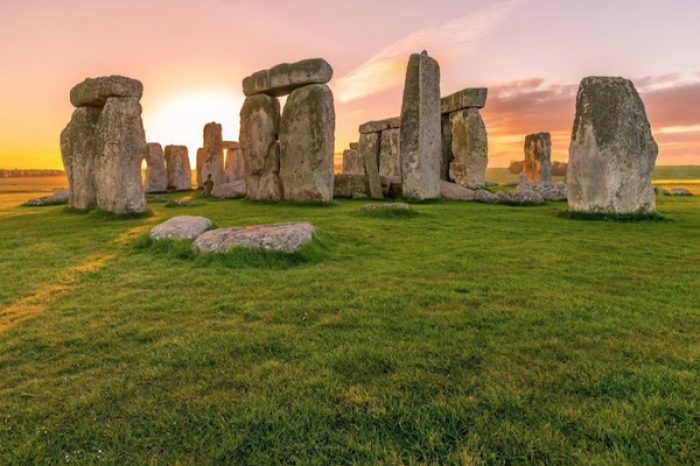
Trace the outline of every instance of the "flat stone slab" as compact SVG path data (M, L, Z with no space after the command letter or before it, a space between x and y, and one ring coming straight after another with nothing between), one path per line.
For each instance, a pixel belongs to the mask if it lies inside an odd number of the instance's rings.
M156 240L169 239L194 240L208 230L212 225L212 221L205 217L193 216L177 216L155 227L151 230L149 235L151 239Z
M366 211L387 210L412 210L409 204L403 203L392 203L390 204L368 204L357 210L360 211Z
M563 201L567 200L568 191L566 185L562 183L557 183L542 181L538 181L536 182L529 182L521 183L515 191L533 191L539 193L545 200L552 201Z
M166 207L194 207L203 206L204 204L193 201L187 200L176 199L172 199L167 202Z
M544 203L544 198L540 193L530 190L515 190L508 192L499 192L498 196L500 200L509 202L517 204L540 204Z
M673 196L693 196L693 194L688 190L684 188L674 188L672 191Z
M193 251L200 253L225 253L238 246L249 248L273 250L287 252L293 252L299 249L303 244L312 239L315 229L312 225L306 222L291 222L269 225L258 225L245 227L223 228L204 233L193 244Z
M143 86L141 82L137 80L120 76L108 76L110 77L88 78L81 83L72 88L70 92L70 100L72 105L76 107L92 106L93 107L104 107L107 99L111 97L132 98L141 99L143 92Z
M211 194L213 197L220 198L228 199L235 198L241 198L246 196L246 185L245 180L239 180L234 182L222 184L214 187Z
M326 84L332 79L333 70L329 63L322 59L308 59L292 64L284 63L267 70L259 71L243 80L243 93L248 97L258 94L267 94L276 97L284 96L298 88L313 84Z
M441 114L447 114L470 108L481 108L485 107L488 94L488 88L469 88L457 92L441 99Z
M32 206L42 206L55 205L68 204L70 196L70 191L66 190L62 191L59 191L54 194L50 196L38 198L30 199L27 203L27 205Z
M359 128L359 134L365 134L378 133L389 129L401 127L401 117L395 117L387 119L384 120L372 121L362 124Z

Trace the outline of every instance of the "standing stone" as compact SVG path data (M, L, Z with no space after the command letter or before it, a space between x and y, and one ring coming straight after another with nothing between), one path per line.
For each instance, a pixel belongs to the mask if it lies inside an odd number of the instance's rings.
M567 175L569 211L576 212L622 214L651 214L656 210L655 195L650 181L658 153L658 147L652 135L644 104L631 81L622 78L590 77L583 80L578 92L575 118L570 149Z
M525 154L525 160L523 169L528 181L538 181L551 182L552 178L551 149L551 135L547 133L530 134L526 137L524 150Z
M441 114L441 128L442 132L441 143L440 170L440 179L444 181L453 181L450 177L450 166L454 159L454 155L452 149L452 127L450 121L450 114Z
M163 192L167 190L168 184L168 177L163 150L161 145L157 143L149 143L147 146L146 162L147 164L145 189L147 193L158 192Z
M242 154L240 147L236 147L228 149L226 154L225 171L227 179L229 183L245 179L245 160Z
M204 181L205 181L202 177L202 171L204 156L204 148L198 148L196 155L196 181L198 188L203 188Z
M409 61L404 91L401 116L400 145L401 171L404 197L422 199L440 198L440 190L441 111L440 86L440 69L438 63L424 52L420 54L413 54Z
M359 151L356 146L356 148L352 148L343 152L343 174L350 175L364 175L364 168L362 160L361 160Z
M380 138L379 169L379 176L401 176L400 157L400 128L393 128L382 131Z
M333 198L335 126L335 112L333 94L326 84L315 84L297 89L290 94L284 109L281 122L280 139L281 150L280 161L280 178L284 199L317 202L330 202Z
M379 199L383 199L383 193L379 176L378 160L380 148L380 133L367 133L360 135L359 148L359 153L362 160L364 171L367 176L371 198Z
M82 107L75 110L69 123L62 133L60 140L61 152L64 166L69 182L70 195L69 206L76 209L86 210L95 208L97 204L96 190L94 180L94 170L95 156L94 137L101 109L94 107Z
M214 186L225 184L227 181L224 169L224 155L222 133L222 125L215 123L210 123L205 125L203 133L204 139L201 176L204 183L208 180L210 175Z
M98 207L105 211L115 213L142 213L148 210L141 179L141 163L147 152L145 134L141 118L142 109L138 98L129 98L109 97L100 114L95 132L95 181Z
M281 196L279 175L280 163L279 144L278 140L280 124L280 104L277 98L262 94L248 97L245 101L240 114L240 135L239 140L245 164L245 173L247 197L251 199L262 200L280 200Z
M192 177L187 146L175 146L171 145L165 147L165 158L167 166L168 182L167 189L178 191L192 190Z
M470 108L450 114L452 164L451 162L449 176L459 185L472 189L477 189L485 187L485 174L488 163L488 141L486 127L478 108Z

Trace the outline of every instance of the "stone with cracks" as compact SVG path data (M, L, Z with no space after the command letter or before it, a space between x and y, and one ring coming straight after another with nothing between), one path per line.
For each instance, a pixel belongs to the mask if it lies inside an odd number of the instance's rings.
M362 160L364 171L368 179L369 191L370 196L377 199L383 199L383 194L379 174L378 160L380 148L380 133L360 134L360 147L359 152Z
M204 148L198 148L196 155L196 181L198 188L203 188L204 183L204 179L202 177L202 169L204 157Z
M246 196L246 189L245 180L239 180L219 185L214 187L211 194L213 197L220 198L241 198Z
M395 117L391 118L377 121L372 121L362 124L359 128L359 133L362 134L379 133L391 129L397 129L401 127L401 117Z
M570 147L567 177L569 210L575 212L645 215L656 211L656 199L651 183L651 177L658 154L658 147L652 135L644 105L632 82L623 78L591 77L583 80L578 92L575 119Z
M452 127L450 121L450 114L441 114L441 142L440 165L440 179L447 182L455 181L450 178L450 166L454 159L452 148Z
M562 183L556 183L541 181L536 182L530 182L520 183L517 189L519 191L533 191L539 193L545 200L552 201L563 201L567 200L567 186Z
M475 200L480 202L492 204L498 202L499 199L498 196L485 189L475 190Z
M291 64L284 63L267 70L259 71L243 80L243 93L248 97L258 94L266 94L276 97L286 95L297 89L308 85L319 84L327 84L333 76L333 69L324 59L310 59Z
M441 99L441 114L448 114L471 108L479 109L485 107L488 94L488 89L484 88L468 88L448 96Z
M212 225L212 221L205 217L193 216L177 216L151 229L149 236L154 240L172 239L183 240L194 240L208 230Z
M353 198L356 194L369 195L369 185L367 176L363 175L340 174L335 175L334 188L334 198Z
M408 198L419 199L431 199L440 197L440 184L441 119L440 110L440 68L436 61L423 52L422 54L413 54L410 58L406 78L401 113L400 152L403 195Z
M281 199L281 194L279 174L280 168L280 155L278 138L280 129L280 103L276 98L262 94L250 97L246 99L240 114L240 136L239 140L245 163L245 174L247 197L256 200L270 200L277 201Z
M141 116L141 106L137 98L123 98L109 97L100 115L95 131L94 147L96 156L95 165L95 182L98 208L104 211L114 213L142 213L148 210L141 178L141 163L146 154L146 141Z
M70 190L61 190L50 196L38 198L30 199L27 203L28 206L41 206L60 205L67 204L69 200L70 196Z
M215 123L210 123L204 126L203 135L204 143L203 147L201 175L202 181L202 187L206 183L210 175L214 186L224 184L228 181L225 174L224 168L224 154L222 134L222 125Z
M244 227L224 228L213 230L202 235L193 243L193 251L200 253L225 253L236 247L240 247L271 250L287 252L293 252L299 249L303 244L312 239L315 231L314 227L306 222L291 222L271 225L260 225Z
M83 107L87 106L100 108L105 106L107 99L111 97L130 98L141 99L143 92L143 84L137 80L120 76L108 76L110 77L89 78L72 88L70 92L70 100L73 106L78 107Z
M539 133L526 136L524 150L525 156L523 169L528 181L537 181L552 182L551 145L551 135L548 133Z
M241 180L245 181L245 161L240 148L232 148L227 150L226 154L225 171L226 177L229 183Z
M167 174L168 178L167 187L169 190L184 191L192 189L192 177L187 146L178 146L170 145L165 147L165 158L167 169Z
M163 192L167 190L168 184L168 175L166 167L164 153L161 145L157 143L149 143L147 146L147 154L145 158L147 164L145 190L147 193L156 192Z
M97 204L97 197L94 177L95 161L95 153L94 137L101 109L93 107L82 107L75 110L69 123L62 133L60 139L61 152L64 166L69 183L70 197L68 205L74 209L87 210L95 208Z
M351 149L343 151L343 174L350 175L364 175L364 165L362 160L358 149Z
M534 191L528 190L515 190L508 192L499 192L498 197L503 201L514 204L528 205L529 204L540 204L544 203L544 197L539 193Z
M352 142L354 143L350 143L349 146L351 150L355 150L359 149L359 142Z
M462 200L471 201L475 199L476 191L472 190L450 182L441 180L440 185L441 195L444 199L451 200Z
M485 124L478 109L471 108L451 114L449 120L450 130L449 157L452 161L449 169L450 178L460 185L473 189L485 187L485 175L488 163L488 138Z
M333 197L335 129L335 111L333 94L328 86L316 84L307 86L294 90L289 96L282 115L280 134L280 179L284 199L308 202L330 202Z
M401 176L400 165L400 129L398 128L385 130L381 133L380 142L379 165L379 172L380 176Z
M659 187L655 187L654 189L656 194L659 195L664 195L668 196L672 194L667 190L665 188Z
M405 203L392 203L390 204L368 204L357 210L360 211L367 211L388 210L397 210L408 211L412 210L411 206Z

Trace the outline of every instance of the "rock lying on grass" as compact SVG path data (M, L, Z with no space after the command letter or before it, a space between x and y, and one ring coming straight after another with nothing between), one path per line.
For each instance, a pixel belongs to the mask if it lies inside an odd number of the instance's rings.
M542 181L538 181L536 182L528 182L522 183L518 186L517 191L533 191L538 193L547 201L567 201L567 186L562 183L557 183Z
M172 199L167 202L166 207L192 207L203 206L204 204L188 200L176 199Z
M672 194L667 190L665 188L659 187L655 187L655 193L658 195L664 195L668 196Z
M177 216L155 227L151 230L149 235L151 239L156 240L168 239L194 240L208 230L212 225L212 221L207 218L198 216Z
M684 188L674 188L672 191L673 196L693 196L693 194L688 190Z
M498 186L499 184L498 182L490 181L485 181L485 186L488 187Z
M299 249L303 244L312 239L315 231L314 227L306 222L292 222L268 225L260 225L244 227L224 228L214 230L204 233L196 239L192 246L194 251L200 253L225 253L237 246L250 248L263 249L287 252L293 252Z
M451 200L476 201L487 203L496 203L499 198L488 190L473 190L462 186L455 183L451 183L446 181L440 181L440 188L441 194L444 199Z
M357 210L360 211L367 211L388 210L398 210L409 211L413 209L408 204L404 203L392 203L390 204L368 204Z
M56 193L51 196L43 197L39 198L31 199L27 202L27 205L32 206L41 206L58 205L67 204L70 196L70 191L66 190L56 192Z
M218 198L226 199L241 198L246 196L246 185L245 180L238 180L236 181L219 185L215 185L211 193L213 197Z
M544 203L544 198L540 193L530 190L516 190L508 192L499 192L498 196L503 203L526 205L540 204Z

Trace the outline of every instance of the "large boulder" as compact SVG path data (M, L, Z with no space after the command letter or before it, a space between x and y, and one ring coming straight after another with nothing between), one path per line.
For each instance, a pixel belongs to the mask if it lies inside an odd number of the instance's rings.
M378 160L380 149L381 138L380 133L367 133L360 135L359 148L359 153L362 160L363 170L367 176L369 187L369 192L370 196L376 199L383 199L383 194L379 174Z
M424 53L411 55L408 66L403 98L401 116L400 146L401 172L404 197L416 199L431 199L440 197L440 161L441 139L440 88L440 70L438 62Z
M316 84L327 84L333 77L333 68L324 59L309 59L291 64L280 64L268 70L259 71L243 80L243 93L248 97L258 94L266 94L276 97L286 95L301 87Z
M533 191L539 193L545 200L552 201L563 201L567 200L567 186L562 183L556 183L541 181L537 182L530 182L520 183L516 191Z
M283 198L289 200L317 202L330 202L333 197L335 129L335 112L333 94L327 85L315 84L296 89L289 96L283 111L280 133L280 180L283 192Z
M652 214L656 208L656 199L651 183L651 177L658 153L658 147L653 138L643 103L632 82L623 78L591 77L583 80L579 89L576 107L576 114L571 141L567 174L569 210L575 212L618 214Z
M193 244L193 251L200 253L227 253L234 247L241 247L273 250L287 252L293 252L299 249L303 244L312 239L315 231L313 226L306 222L292 222L278 224L216 229L199 236Z
M544 198L540 193L530 190L515 190L508 192L499 192L497 196L503 201L513 204L527 205L540 204L544 203Z
M523 172L529 181L537 181L552 182L551 144L551 137L550 133L539 133L526 136L524 150L525 157L524 161Z
M120 76L108 76L110 77L88 78L81 83L73 87L70 93L70 100L73 106L78 107L88 106L101 108L105 106L107 99L111 97L130 98L141 99L143 92L143 84L137 80Z
M475 199L475 191L464 187L455 183L452 183L447 181L441 180L440 185L441 195L444 199L451 200L461 200L470 201Z
M256 200L270 200L277 201L281 199L281 194L279 174L280 168L280 149L278 140L280 128L280 102L274 97L261 94L249 97L245 100L240 116L240 136L239 140L245 163L247 197Z
M95 182L98 207L104 211L114 213L142 213L148 210L141 178L141 163L146 154L146 140L141 117L141 106L137 98L125 98L109 97L101 113L96 127L94 146L96 155L95 168Z
M70 196L70 190L61 190L50 196L38 198L30 199L27 203L28 206L43 206L60 205L67 204L69 200Z
M194 240L208 230L212 225L212 221L205 217L193 216L177 216L151 229L149 235L151 239L156 240L168 239L189 240Z
M449 121L450 128L449 135L449 160L452 160L449 170L449 177L458 184L473 189L485 187L485 175L488 163L488 140L486 127L478 108L470 108L450 114Z
M215 185L213 189L211 194L213 197L226 199L241 198L246 196L246 187L245 180L237 180L232 182L219 185Z
M214 186L224 184L228 181L224 169L224 154L222 132L222 125L215 123L208 123L204 128L203 133L204 145L202 153L202 161L201 172L202 186L206 183L210 175Z
M469 88L457 92L441 99L441 114L448 114L460 111L469 108L475 108L479 109L485 106L488 94L488 89L484 88Z
M190 163L188 153L188 148L185 146L178 146L170 145L165 147L165 157L167 168L168 180L167 187L169 190L184 191L192 189L192 176Z
M334 188L334 198L352 198L359 194L360 195L369 195L369 186L368 177L365 175L357 175L340 174L335 175Z
M61 152L64 166L69 183L70 196L69 206L76 209L85 210L94 209L97 205L97 199L94 175L96 153L95 149L94 138L100 114L100 108L92 107L82 107L75 110L69 123L62 133L60 139Z
M380 138L379 165L379 172L380 176L401 176L400 149L400 128L395 128L382 131Z
M168 176L163 149L161 145L157 143L148 143L147 148L146 162L147 164L145 188L147 193L158 192L163 192L167 190L168 186Z

